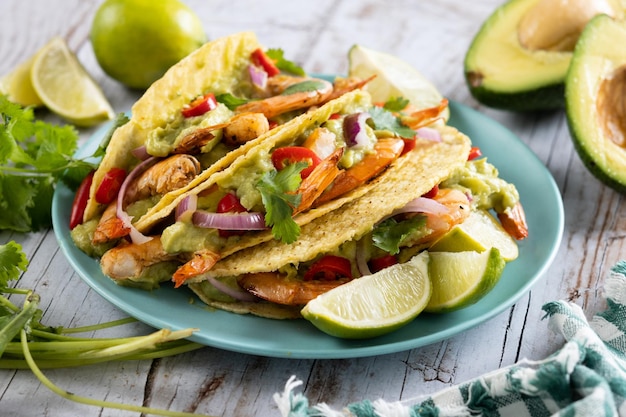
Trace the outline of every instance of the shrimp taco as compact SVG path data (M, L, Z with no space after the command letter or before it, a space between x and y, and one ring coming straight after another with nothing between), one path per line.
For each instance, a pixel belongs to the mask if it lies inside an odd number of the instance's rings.
M317 296L347 282L397 263L405 262L420 252L429 248L456 225L465 222L474 211L490 217L489 210L495 211L504 229L515 240L523 239L529 234L516 186L499 178L497 169L479 156L478 150L470 147L469 138L450 126L439 126L428 130L429 140L417 139L414 149L410 152L412 163L390 168L390 176L369 189L368 193L303 226L299 240L293 244L272 240L238 252L218 262L210 271L187 284L208 306L242 314L248 313L274 319L298 318L304 305ZM432 143L433 136L440 138Z

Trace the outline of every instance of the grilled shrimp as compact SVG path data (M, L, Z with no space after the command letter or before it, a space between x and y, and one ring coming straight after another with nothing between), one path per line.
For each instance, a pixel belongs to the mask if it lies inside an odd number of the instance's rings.
M260 298L277 304L288 305L302 305L307 303L318 296L349 281L351 278L343 278L331 281L321 280L316 280L306 281L288 278L283 274L272 272L266 272L264 273L253 273L241 275L237 280L238 284L244 289L250 293Z
M293 213L294 216L299 213L304 211L311 207L315 201L342 171L338 167L338 163L343 154L343 148L338 149L329 156L321 161L301 183L295 193L301 195L301 199L300 203Z
M195 252L190 260L177 269L173 276L173 280L176 288L177 288L184 284L187 280L207 272L219 261L221 257L220 254L207 249L199 252Z
M368 154L357 164L339 174L332 185L314 202L316 206L332 200L341 195L367 182L381 173L395 160L400 156L404 147L403 139L387 138L381 139L374 145L375 153Z
M333 86L330 82L319 79L304 79L303 81L291 85L283 90L280 95L276 95L260 100L252 101L237 107L236 112L239 113L249 112L262 113L269 119L290 111L308 108L312 106L318 105L326 100L331 94L333 90ZM289 88L293 88L295 92L289 93ZM299 90L297 85L301 85L303 89ZM313 84L315 89L310 88ZM310 84L305 86L305 83Z
M513 208L497 214L497 216L506 232L516 240L521 240L528 237L528 228L524 210L519 200Z
M140 175L138 179L129 185L125 198L126 203L134 202L153 195L162 194L184 187L186 185L201 172L201 166L197 159L191 155L181 154L176 154L160 161Z
M131 243L123 243L105 252L100 261L101 268L104 274L116 280L120 280L136 278L140 277L145 268L158 263L166 261L176 260L178 256L166 252L163 247L159 237L155 237L144 243L139 244Z
M244 112L246 113L240 113L232 117L225 126L223 132L223 142L231 146L239 146L251 140L256 138L269 131L269 123L266 116L262 113Z
M92 243L96 244L103 243L126 236L130 233L130 228L124 226L124 222L117 217L117 205L115 201L114 203L109 204L103 213L94 232Z
M437 214L429 213L424 214L427 218L426 225L432 232L419 243L432 242L452 229L456 225L461 223L469 217L470 213L470 203L468 197L462 191L454 189L440 189L433 199L447 208L446 212Z

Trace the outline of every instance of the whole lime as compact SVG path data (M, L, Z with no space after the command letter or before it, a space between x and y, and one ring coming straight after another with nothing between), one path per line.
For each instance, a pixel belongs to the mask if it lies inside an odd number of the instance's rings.
M132 88L145 89L164 74L167 69L206 42L206 36L199 18L191 9L178 0L107 0L98 8L93 21L90 36L96 58L103 70L111 77Z

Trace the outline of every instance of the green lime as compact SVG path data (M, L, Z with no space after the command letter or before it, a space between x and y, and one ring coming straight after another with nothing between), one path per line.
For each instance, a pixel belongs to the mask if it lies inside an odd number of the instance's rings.
M435 313L441 313L453 311L463 308L475 303L486 295L497 284L504 269L506 263L496 248L492 248L488 251L480 252L471 251L461 252L438 252L430 253L429 275L433 286L432 295L424 311Z
M81 126L91 126L112 118L114 113L112 108L99 86L90 76L62 38L55 37L35 54L30 71L31 82L35 92L47 108L74 124Z
M429 256L427 252L423 252L406 263L394 265L371 275L351 281L324 294L309 302L301 312L303 316L321 330L336 337L357 339L375 337L392 331L410 322L423 310L431 296L431 285L428 275Z
M374 102L385 102L393 98L403 97L419 110L439 105L443 97L436 87L415 68L408 63L393 55L370 49L360 45L354 45L349 51L348 55L349 61L349 75L362 78L377 75L374 79L367 84L365 88L372 96ZM447 120L450 112L446 108L443 116Z
M91 27L91 40L96 58L103 70L113 78L132 88L145 89L160 77L173 65L207 41L201 22L195 13L179 0L107 0L97 10Z
M483 210L477 210L472 212L468 218L462 223L453 227L449 232L444 235L429 248L429 252L451 252L474 251L482 252L494 247L499 249L502 257L507 261L511 261L517 258L519 254L519 250L516 242L503 228L497 219L487 211Z

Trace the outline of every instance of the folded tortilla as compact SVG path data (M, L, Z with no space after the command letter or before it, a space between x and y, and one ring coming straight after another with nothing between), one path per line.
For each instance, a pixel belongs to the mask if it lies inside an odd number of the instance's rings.
M345 243L359 238L372 231L375 225L396 210L403 207L409 202L423 195L449 176L457 168L463 166L467 160L471 144L469 138L451 126L439 126L443 141L433 142L419 139L416 148L398 160L374 182L363 187L365 191L361 195L342 205L334 210L312 220L302 226L299 239L294 243L288 244L275 240L269 240L236 252L217 263L210 271L212 277L238 276L247 273L268 272L277 271L285 265L310 261L322 254L332 252ZM189 287L197 294L202 301L211 306L237 313L248 313L276 319L299 317L299 309L274 305L263 301L257 302L228 302L212 299L206 283L201 282L207 277L201 276L189 283Z
M145 144L151 130L167 128L168 123L177 117L183 107L197 97L210 91L216 93L236 93L242 79L246 79L247 70L251 53L260 46L253 32L242 32L206 43L173 66L158 80L152 84L132 107L131 117L129 122L118 128L114 132L105 154L94 176L90 191L90 198L84 214L84 222L98 217L105 207L95 201L95 193L105 174L113 167L129 170L140 161L130 153L135 149ZM216 172L221 167L226 166L244 150L237 149L212 169Z

